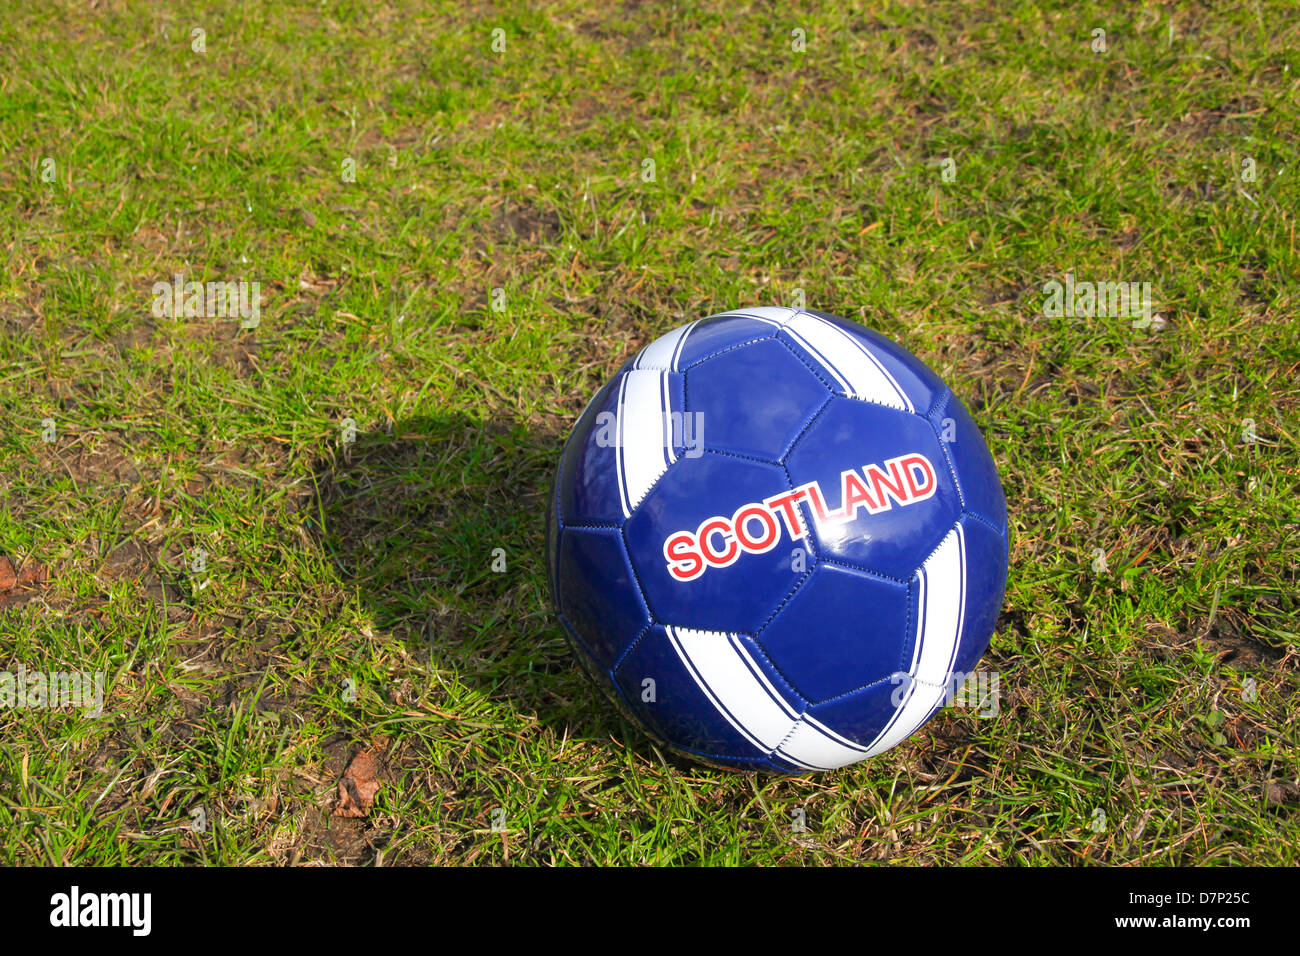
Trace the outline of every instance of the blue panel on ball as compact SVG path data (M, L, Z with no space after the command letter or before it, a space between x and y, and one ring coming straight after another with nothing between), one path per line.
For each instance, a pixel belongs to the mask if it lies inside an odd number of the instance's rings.
M997 622L1002 603L1008 566L1008 540L1005 534L995 531L985 523L967 514L961 519L966 555L966 584L962 637L953 669L963 673L971 672L986 649Z
M961 511L960 500L930 422L919 416L853 399L836 397L794 446L786 461L795 488L816 484L800 504L812 526L818 552L824 556L905 581L955 523ZM846 485L854 497L850 520L835 520L844 505ZM813 493L820 495L822 508L818 508ZM865 489L866 497L858 496L859 487Z
M613 443L602 440L605 435L617 433L609 427L610 416L616 416L621 373L604 386L591 401L576 425L567 443L560 467L558 499L562 523L592 524L621 522L624 517L620 498L616 453Z
M664 550L669 538L679 533L696 533L705 522L716 517L730 519L739 508L790 490L785 473L780 467L708 451L697 458L681 457L654 487L625 526L629 553L650 607L659 622L706 630L748 632L756 631L807 571L804 565L792 559L792 553L799 545L782 532L765 554L737 550L735 561L727 566L701 566L702 572L692 580L679 580L670 573ZM722 554L732 549L723 532L709 537L714 554Z
M809 707L811 716L839 734L863 746L870 746L890 723L906 689L906 682L895 676L880 681L855 693Z
M649 621L649 616L632 574L618 529L567 528L561 532L556 561L556 602L560 611L581 641L603 668L611 668Z
M831 314L812 310L804 310L848 333L864 346L905 392L916 410L924 416L947 389L944 382L921 361L897 343L862 325Z
M829 395L828 387L790 350L776 341L762 341L712 357L686 373L686 399L688 411L701 414L705 446L771 460L777 459Z
M934 409L931 419L953 467L963 497L966 510L974 512L1000 528L1006 527L1006 508L1004 494L995 464L979 430L963 403L956 396L949 395L946 401Z
M821 701L848 693L898 671L906 671L911 661L914 628L909 619L908 586L871 576L862 572L821 564L765 629L755 637L758 644L794 689L807 699Z
M772 324L741 316L730 316L725 315L707 318L695 324L683 342L676 368L684 370L720 352L762 339L771 339L777 331Z
M694 677L669 639L664 628L655 625L629 652L614 674L615 682L627 706L649 732L676 748L725 763L771 769L775 768L767 753L735 729Z

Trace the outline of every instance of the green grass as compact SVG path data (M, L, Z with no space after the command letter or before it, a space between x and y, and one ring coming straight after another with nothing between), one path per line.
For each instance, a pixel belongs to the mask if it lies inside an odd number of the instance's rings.
M1296 240L1300 20L1290 5L901 3L796 14L719 3L488 5L321 3L208 3L189 13L145 2L6 4L0 32L0 553L48 572L0 609L0 669L104 671L109 684L102 718L67 710L0 710L0 863L928 863L1299 863L1300 269ZM634 350L680 322L746 304L788 304L798 297L893 336L934 368L971 407L1003 472L1012 529L1012 564L1003 616L982 667L1000 674L999 716L950 707L905 745L846 771L789 779L726 773L670 759L610 708L579 671L548 608L543 541L546 488L564 436L590 395ZM1067 273L1094 281L1150 281L1164 328L1135 329L1129 319L1046 317L1042 285ZM153 316L151 287L174 276L261 282L262 322ZM330 816L348 758L372 743L383 751L382 789L366 819Z

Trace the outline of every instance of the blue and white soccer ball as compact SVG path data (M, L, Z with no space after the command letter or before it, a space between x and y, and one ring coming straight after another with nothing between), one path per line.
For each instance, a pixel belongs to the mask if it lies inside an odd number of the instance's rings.
M900 346L852 322L823 313L761 306L682 325L641 350L590 402L565 446L549 513L548 560L554 603L563 628L587 670L648 733L695 759L735 768L800 772L840 767L883 752L909 737L943 705L986 649L999 612L1007 574L1008 538L1004 496L992 458L968 411L935 374Z

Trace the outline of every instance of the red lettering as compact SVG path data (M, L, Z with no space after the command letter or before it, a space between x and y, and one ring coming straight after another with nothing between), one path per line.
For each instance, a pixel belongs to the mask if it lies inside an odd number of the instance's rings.
M912 501L924 500L934 493L936 480L932 465L925 457L919 454L912 454L896 460L902 469L908 483ZM921 474L922 482L918 484L916 474L917 470Z
M700 525L697 536L701 553L708 563L716 567L725 567L734 562L739 555L739 547L736 542L729 522L725 518L717 517L708 520ZM714 534L721 535L727 549L719 553L713 550L711 539Z
M819 485L815 482L811 482L802 487L807 491L808 498L813 507L815 519L819 525L831 522L832 516L828 513Z
M759 555L775 548L782 536L782 523L793 541L806 537L809 532L798 503L807 500L818 527L855 519L864 507L871 515L891 508L895 503L905 505L934 496L938 485L934 467L924 455L915 452L885 461L883 466L868 463L860 472L852 468L841 472L841 509L829 513L819 482L813 481L763 500L742 505L731 517L714 516L701 523L695 533L679 530L666 539L662 550L671 576L682 583L696 579L710 567L727 567L736 561L742 551ZM751 534L756 521L760 527L758 535Z
M668 539L664 546L664 555L668 562L668 570L675 579L683 582L692 580L702 574L705 568L705 563L697 550L694 536L689 532L679 532Z
M868 488L856 471L852 470L847 470L842 473L842 516L846 521L854 518L859 508L865 505L870 513L879 509Z
M733 517L733 524L736 538L741 548L751 553L764 553L775 546L780 536L780 530L777 521L764 505L753 504L739 509ZM750 538L746 524L754 519L760 521L764 527L764 536L757 539Z
M884 472L877 466L873 464L867 466L866 473L872 484L872 488L880 506L880 510L887 510L890 506L888 498L892 498L896 503L905 504L908 500L908 485L901 469L895 461L890 463L890 475L886 476Z
M775 513L779 510L791 539L802 538L806 533L803 525L802 514L795 507L796 502L806 497L807 492L801 488L766 499L763 503Z

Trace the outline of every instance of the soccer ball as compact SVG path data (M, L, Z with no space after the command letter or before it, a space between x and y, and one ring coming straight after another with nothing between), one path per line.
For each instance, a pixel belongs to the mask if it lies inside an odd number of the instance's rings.
M1005 499L991 455L967 410L935 374L900 346L853 322L818 312L760 306L717 315L677 328L648 345L596 394L576 425L561 458L548 515L548 570L555 610L578 659L628 716L669 747L711 765L797 773L841 767L880 753L908 738L952 696L987 647L1002 601L1009 559Z

